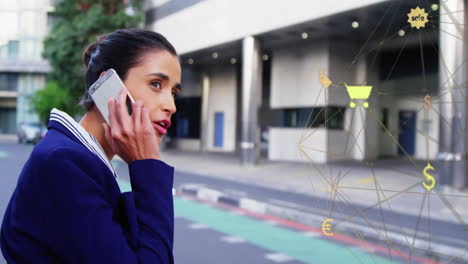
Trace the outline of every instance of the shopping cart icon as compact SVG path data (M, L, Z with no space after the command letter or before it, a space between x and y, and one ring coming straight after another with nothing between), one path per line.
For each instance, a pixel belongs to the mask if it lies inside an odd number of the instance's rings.
M349 96L351 100L349 104L350 108L354 108L361 102L359 101L364 101L360 104L365 108L368 108L369 104L367 100L369 98L372 88L372 86L350 86L345 83L344 84L345 86Z

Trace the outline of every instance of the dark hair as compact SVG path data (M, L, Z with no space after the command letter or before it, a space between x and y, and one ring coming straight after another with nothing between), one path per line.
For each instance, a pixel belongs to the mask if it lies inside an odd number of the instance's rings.
M89 94L89 88L99 77L102 72L112 68L114 69L122 80L125 80L129 69L140 63L142 55L146 52L151 51L167 51L177 57L176 51L170 42L162 35L152 31L136 29L120 29L113 32L98 37L95 43L88 45L83 52L83 62L85 66L85 77L86 89L84 97L81 99L80 104L87 112L95 105Z

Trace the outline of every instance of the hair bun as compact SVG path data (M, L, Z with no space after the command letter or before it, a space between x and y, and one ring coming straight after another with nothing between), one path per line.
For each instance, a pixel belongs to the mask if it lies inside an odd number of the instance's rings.
M97 43L90 43L85 49L83 53L83 64L86 66L88 66L91 56L97 48Z
M83 64L87 67L93 54L97 49L100 43L104 38L105 40L106 35L100 35L102 36L98 36L96 42L90 44L84 49L83 56Z

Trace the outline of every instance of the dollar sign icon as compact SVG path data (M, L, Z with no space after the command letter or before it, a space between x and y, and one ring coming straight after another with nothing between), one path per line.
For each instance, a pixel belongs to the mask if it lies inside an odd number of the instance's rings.
M436 180L433 176L428 173L429 170L434 171L435 171L435 169L428 161L428 163L425 168L424 168L422 173L426 179L426 181L423 181L422 184L424 188L428 191L429 191L434 188L435 184L436 184Z
M426 95L424 99L425 102L424 107L427 111L428 110L432 107L432 102L428 100L432 97L428 95Z

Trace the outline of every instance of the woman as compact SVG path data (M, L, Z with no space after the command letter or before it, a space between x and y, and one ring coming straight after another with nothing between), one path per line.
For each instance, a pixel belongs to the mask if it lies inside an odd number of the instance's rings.
M180 90L181 68L175 49L161 34L143 30L118 30L103 37L86 49L83 60L86 66L86 94L82 102L87 112L78 124L69 115L57 109L52 109L46 136L33 150L20 175L3 220L1 231L1 250L9 263L173 263L173 210L172 189L174 168L160 160L159 144L170 125L170 118L176 111L174 97ZM135 100L130 116L125 106L125 89L117 100L110 99L108 103L110 119L110 127L106 123L88 94L89 87L109 68L114 68ZM132 188L132 192L121 193L116 181L116 175L110 161L117 154L128 164Z

